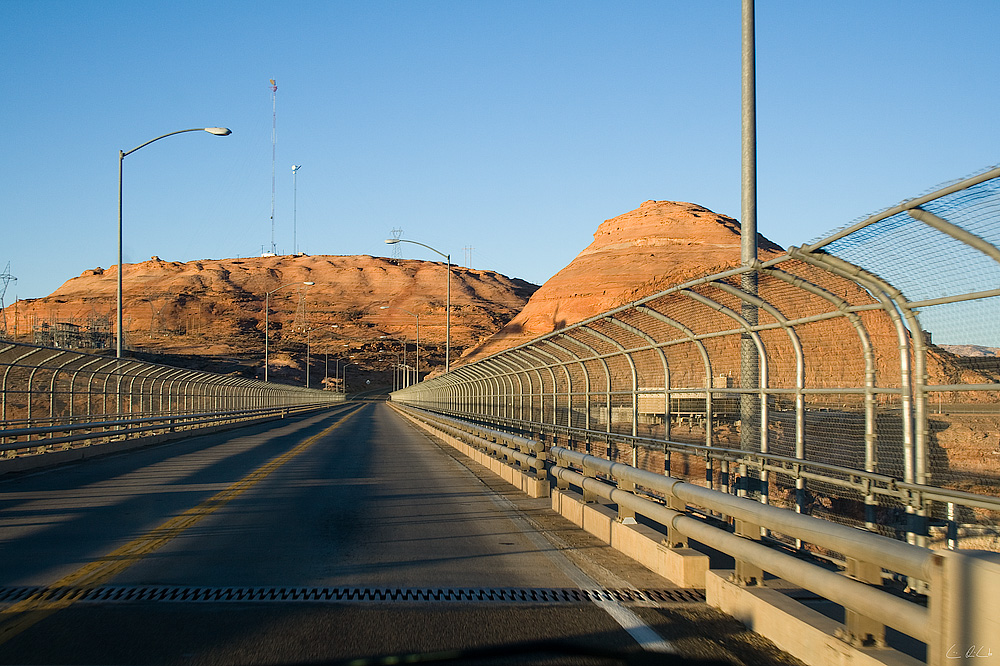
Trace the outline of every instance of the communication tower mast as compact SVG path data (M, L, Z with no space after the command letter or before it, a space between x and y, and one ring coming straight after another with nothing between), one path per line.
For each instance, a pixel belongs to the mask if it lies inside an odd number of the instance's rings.
M275 221L274 217L275 211L275 199L276 177L275 165L276 147L276 93L277 87L274 79L270 79L270 85L272 101L272 186L271 209L271 254L276 256L275 231Z

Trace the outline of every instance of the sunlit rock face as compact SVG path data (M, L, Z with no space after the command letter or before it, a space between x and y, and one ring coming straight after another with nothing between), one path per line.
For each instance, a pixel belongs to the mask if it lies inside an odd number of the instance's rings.
M710 273L718 269L738 265L740 260L740 224L735 220L692 203L650 200L634 210L603 222L594 234L594 241L569 264L538 289L521 312L493 337L467 354L463 361L474 360L516 345L693 277ZM762 237L758 237L760 258L777 255L783 249Z

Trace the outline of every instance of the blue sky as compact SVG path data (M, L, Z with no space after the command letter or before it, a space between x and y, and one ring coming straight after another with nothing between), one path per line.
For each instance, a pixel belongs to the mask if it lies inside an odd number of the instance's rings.
M84 270L116 262L117 154L174 129L220 125L234 130L224 139L199 132L169 137L125 158L125 261L256 256L271 243L271 78L277 79L276 244L282 254L293 250L293 164L300 164L295 202L297 248L310 254L392 254L383 241L396 226L408 237L447 252L461 265L472 246L472 265L541 284L575 257L602 221L654 199L691 201L736 218L740 216L740 8L738 0L602 2L573 1L149 2L1 0L0 43L4 74L0 265L19 277L4 299L44 296ZM759 231L782 245L805 243L852 220L1000 161L997 31L1000 27L1000 1L757 1ZM404 257L438 259L417 246L403 246Z

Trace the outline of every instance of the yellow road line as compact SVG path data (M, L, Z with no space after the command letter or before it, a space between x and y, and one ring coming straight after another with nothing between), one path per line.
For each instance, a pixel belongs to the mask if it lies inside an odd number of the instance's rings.
M256 469L239 481L194 507L170 519L143 535L53 583L41 591L0 611L0 645L46 617L73 604L86 592L103 584L147 555L155 551L196 523L218 510L340 426L358 410L354 409L330 426Z

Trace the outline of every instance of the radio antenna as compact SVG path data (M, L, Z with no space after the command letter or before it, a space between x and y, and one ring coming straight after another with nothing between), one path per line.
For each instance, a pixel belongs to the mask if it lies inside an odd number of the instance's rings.
M276 255L275 232L275 198L276 176L275 167L276 145L276 93L277 87L274 79L270 79L272 103L272 184L271 211L271 253Z

